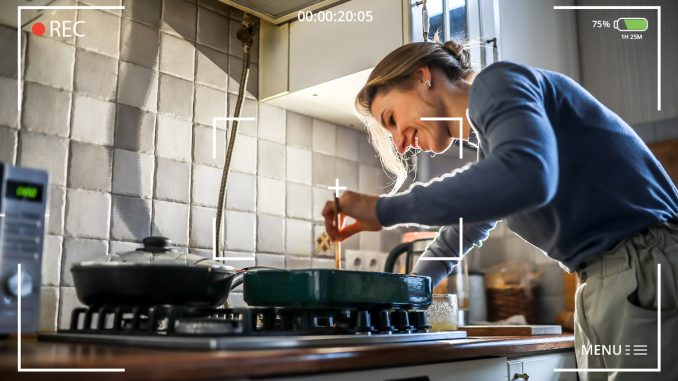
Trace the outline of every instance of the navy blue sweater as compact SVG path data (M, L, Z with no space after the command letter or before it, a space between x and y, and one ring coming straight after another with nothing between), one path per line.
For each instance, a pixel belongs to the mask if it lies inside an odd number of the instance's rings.
M479 161L424 184L415 184L404 192L379 198L377 205L378 219L383 226L408 223L443 226L434 242L429 245L423 256L453 257L459 255L459 217L463 218L463 254L486 239L497 221L504 219L510 229L560 262L572 272L627 238L649 226L678 217L678 192L663 168L631 127L574 81L561 74L504 61L490 65L476 76L469 94L469 116L480 142ZM431 276L436 284L453 269L453 261L419 261L415 267L416 273Z

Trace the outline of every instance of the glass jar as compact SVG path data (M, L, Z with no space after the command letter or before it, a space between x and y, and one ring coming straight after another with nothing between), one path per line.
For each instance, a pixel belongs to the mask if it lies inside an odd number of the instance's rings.
M453 294L434 294L432 304L426 311L426 315L428 322L431 326L431 331L452 331L458 329L458 312L457 295Z

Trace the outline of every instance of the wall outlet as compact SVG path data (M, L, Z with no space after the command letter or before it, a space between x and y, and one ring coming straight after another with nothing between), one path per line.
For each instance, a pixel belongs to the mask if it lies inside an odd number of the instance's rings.
M382 252L359 250L346 250L345 255L345 268L348 270L366 271L375 272L383 272L387 254Z

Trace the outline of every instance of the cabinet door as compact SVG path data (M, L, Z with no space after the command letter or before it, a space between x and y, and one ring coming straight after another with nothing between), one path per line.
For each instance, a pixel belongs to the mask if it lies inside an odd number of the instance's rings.
M353 381L507 381L506 372L506 358L490 358L486 359L414 366L347 372L342 372L285 378L267 379L267 381L344 381L348 380Z
M338 5L327 10L337 15L348 13L370 15L370 21L358 22L321 22L293 21L289 27L289 91L293 92L360 72L372 68L387 54L403 44L403 11L401 1L352 0Z
M577 377L576 373L564 372L553 372L557 368L576 368L576 362L574 352L565 352L546 355L521 358L523 374L528 375L530 381L576 381ZM510 381L514 380L514 373L510 373L508 377Z

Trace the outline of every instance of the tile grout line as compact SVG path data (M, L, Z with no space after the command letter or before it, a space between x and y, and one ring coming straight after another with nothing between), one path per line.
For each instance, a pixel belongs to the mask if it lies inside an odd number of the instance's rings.
M57 298L57 318L57 329L61 326L62 312L62 287L66 287L63 284L63 274L65 266L65 242L66 230L65 230L69 188L68 189L69 165L71 151L70 147L71 143L73 115L74 107L75 77L75 57L77 49L77 39L80 37L74 36L73 41L73 62L71 68L72 77L71 88L69 95L70 100L67 124L68 124L67 142L65 160L65 172L64 184L63 207L63 220L61 226L62 239L61 242L61 256L59 265L60 269L59 274L59 284ZM74 18L77 22L80 13L78 9L74 9ZM43 255L45 255L45 251L43 248ZM24 112L23 107L21 112Z
M192 92L192 115L190 119L191 136L190 149L190 155L188 185L188 203L187 236L187 250L195 249L198 247L191 244L191 225L193 221L193 185L194 165L193 161L195 153L195 121L197 104L196 100L197 88L196 84L197 64L197 60L198 50L196 46L197 45L198 23L198 6L196 2L195 31L195 45L193 45L194 55L193 60L194 68L193 66ZM164 16L165 9L164 2L163 2L161 15ZM184 41L190 44L189 40L184 39ZM162 16L161 24L164 19Z
M157 78L156 89L155 116L153 136L152 164L153 168L151 175L150 204L150 217L148 234L153 236L156 201L155 191L158 166L156 145L158 137L158 115L160 112L160 68L160 58L162 54L161 33L160 29L162 25L162 19L164 8L164 0L160 6L160 22L157 31L157 40L158 46L156 54L156 70L155 70ZM121 31L121 45L122 43L122 29ZM132 23L135 21L130 19ZM157 29L153 28L154 32Z

